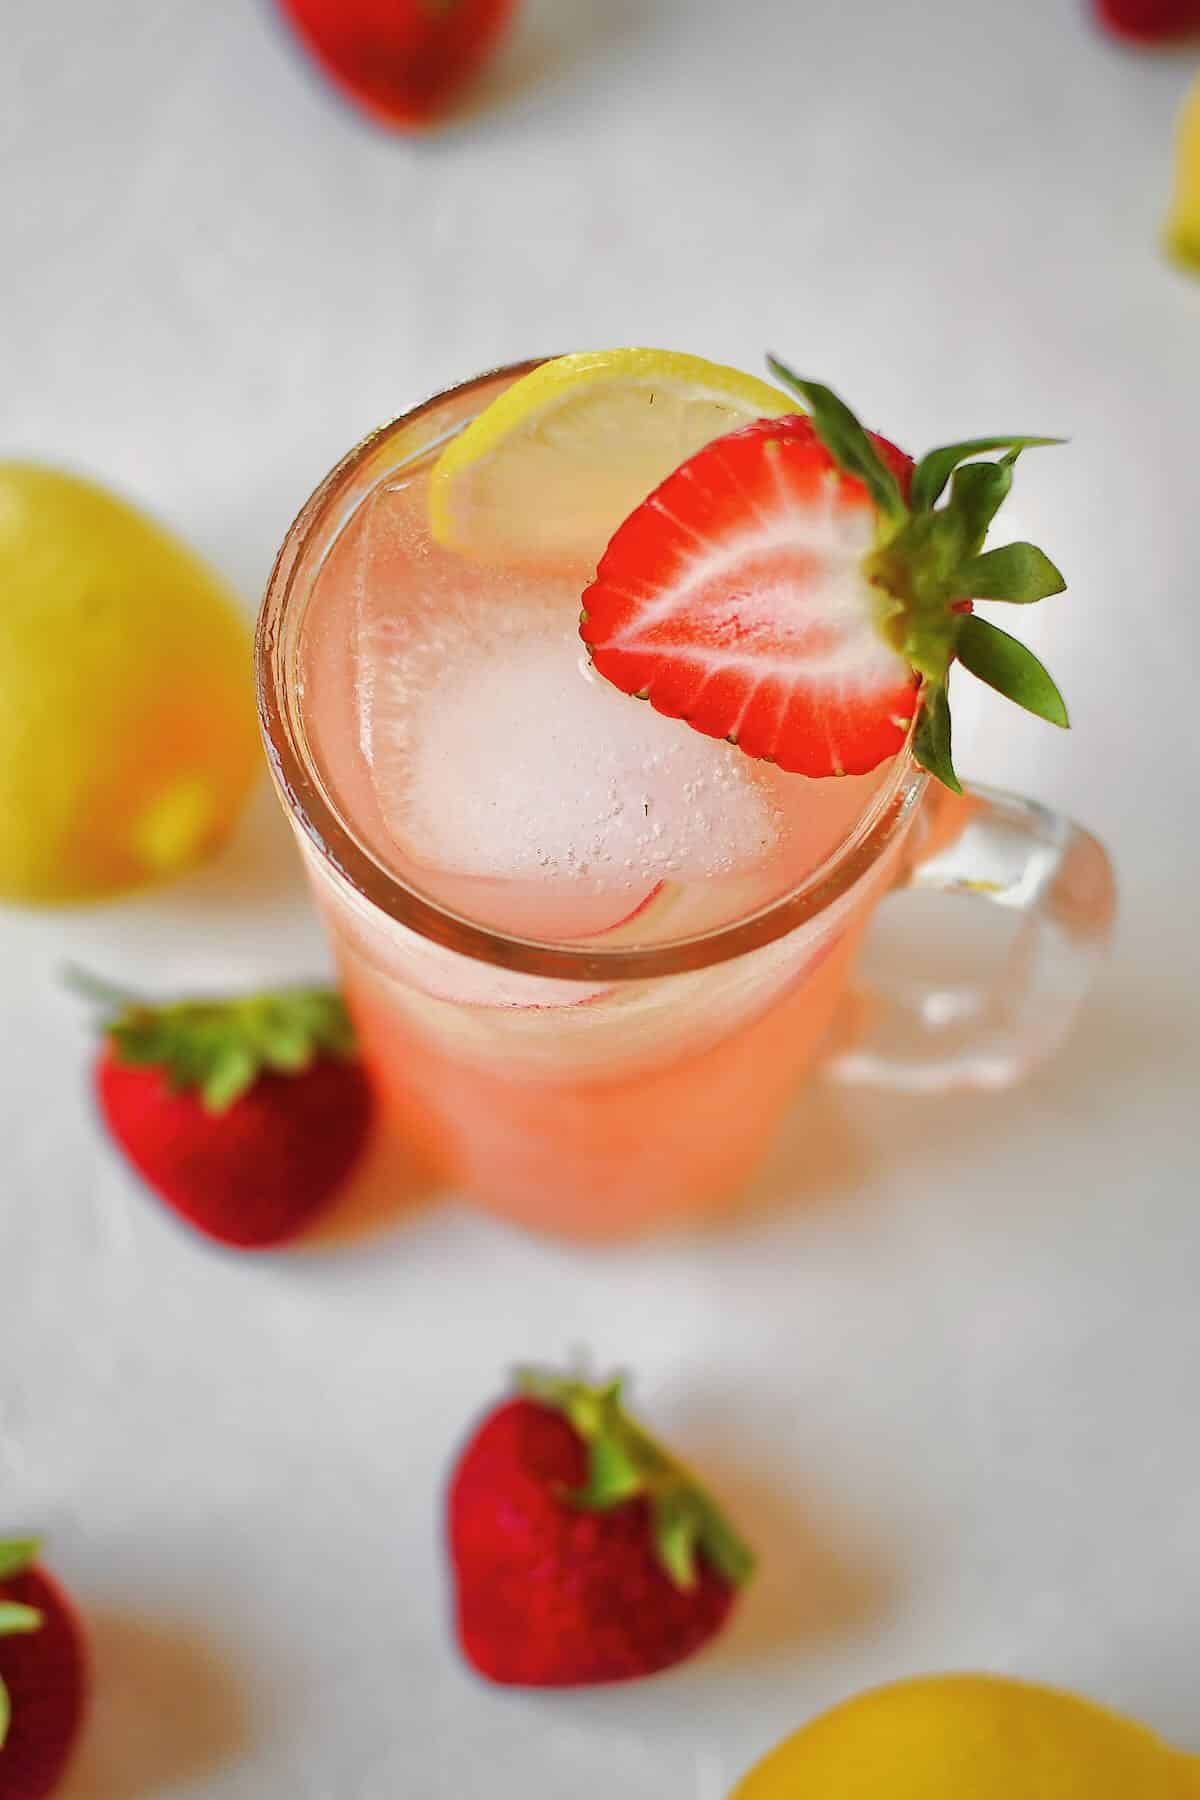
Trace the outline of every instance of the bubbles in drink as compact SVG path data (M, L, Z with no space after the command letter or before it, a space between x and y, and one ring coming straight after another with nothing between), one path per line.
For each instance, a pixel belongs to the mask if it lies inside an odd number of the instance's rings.
M655 942L712 928L753 911L797 885L841 841L878 786L878 777L813 782L779 771L628 698L591 671L577 632L587 567L497 566L446 550L431 539L427 519L427 469L376 489L344 531L319 577L307 624L306 706L311 738L333 793L371 849L394 873L453 911L521 937L561 941Z

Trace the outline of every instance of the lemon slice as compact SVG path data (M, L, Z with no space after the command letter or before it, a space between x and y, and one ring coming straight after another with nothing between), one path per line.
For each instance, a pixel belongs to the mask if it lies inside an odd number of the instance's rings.
M437 541L475 556L596 559L620 522L671 472L710 441L755 418L796 412L797 401L746 373L687 354L642 348L574 353L542 364L507 388L444 449L433 470L430 494L430 526Z

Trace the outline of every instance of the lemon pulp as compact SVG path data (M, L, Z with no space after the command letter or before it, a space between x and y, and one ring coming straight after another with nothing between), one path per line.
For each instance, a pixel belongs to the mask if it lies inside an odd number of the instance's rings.
M713 439L757 418L796 412L798 402L753 376L688 354L641 348L569 354L542 364L510 386L446 447L434 468L430 491L430 523L436 540L468 554L501 558L598 557L613 530L667 475Z

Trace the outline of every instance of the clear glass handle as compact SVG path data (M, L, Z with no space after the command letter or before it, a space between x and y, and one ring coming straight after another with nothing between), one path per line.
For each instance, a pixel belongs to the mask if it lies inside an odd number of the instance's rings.
M975 787L959 798L942 789L932 793L914 830L922 834L897 889L957 898L957 905L938 900L934 932L927 917L915 947L887 943L889 915L896 909L917 920L926 902L886 899L879 909L860 969L862 984L851 993L838 1048L826 1067L836 1079L931 1095L957 1088L997 1089L1010 1085L1055 1051L1067 1037L1107 942L1115 913L1115 891L1110 859L1096 839L1069 820L1031 801ZM990 924L1000 932L973 929Z

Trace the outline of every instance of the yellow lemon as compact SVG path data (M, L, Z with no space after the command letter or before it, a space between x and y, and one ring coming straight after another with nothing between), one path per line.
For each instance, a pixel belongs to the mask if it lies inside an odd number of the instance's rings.
M1190 90L1181 116L1178 138L1175 195L1167 229L1168 246L1172 254L1185 265L1200 269L1200 77Z
M249 632L232 598L200 561L156 524L94 484L50 468L0 461L0 898L47 902L102 897L173 873L218 844L235 821L261 762L254 713Z
M573 353L544 363L508 387L446 447L434 468L430 493L431 528L437 540L475 555L597 557L618 525L666 476L711 440L755 418L797 412L799 402L754 377L692 355L642 348Z
M737 1786L731 1800L1200 1800L1200 1760L1172 1751L1145 1728L1066 1693L1001 1678L952 1675L911 1680L861 1695L816 1719L778 1746Z

